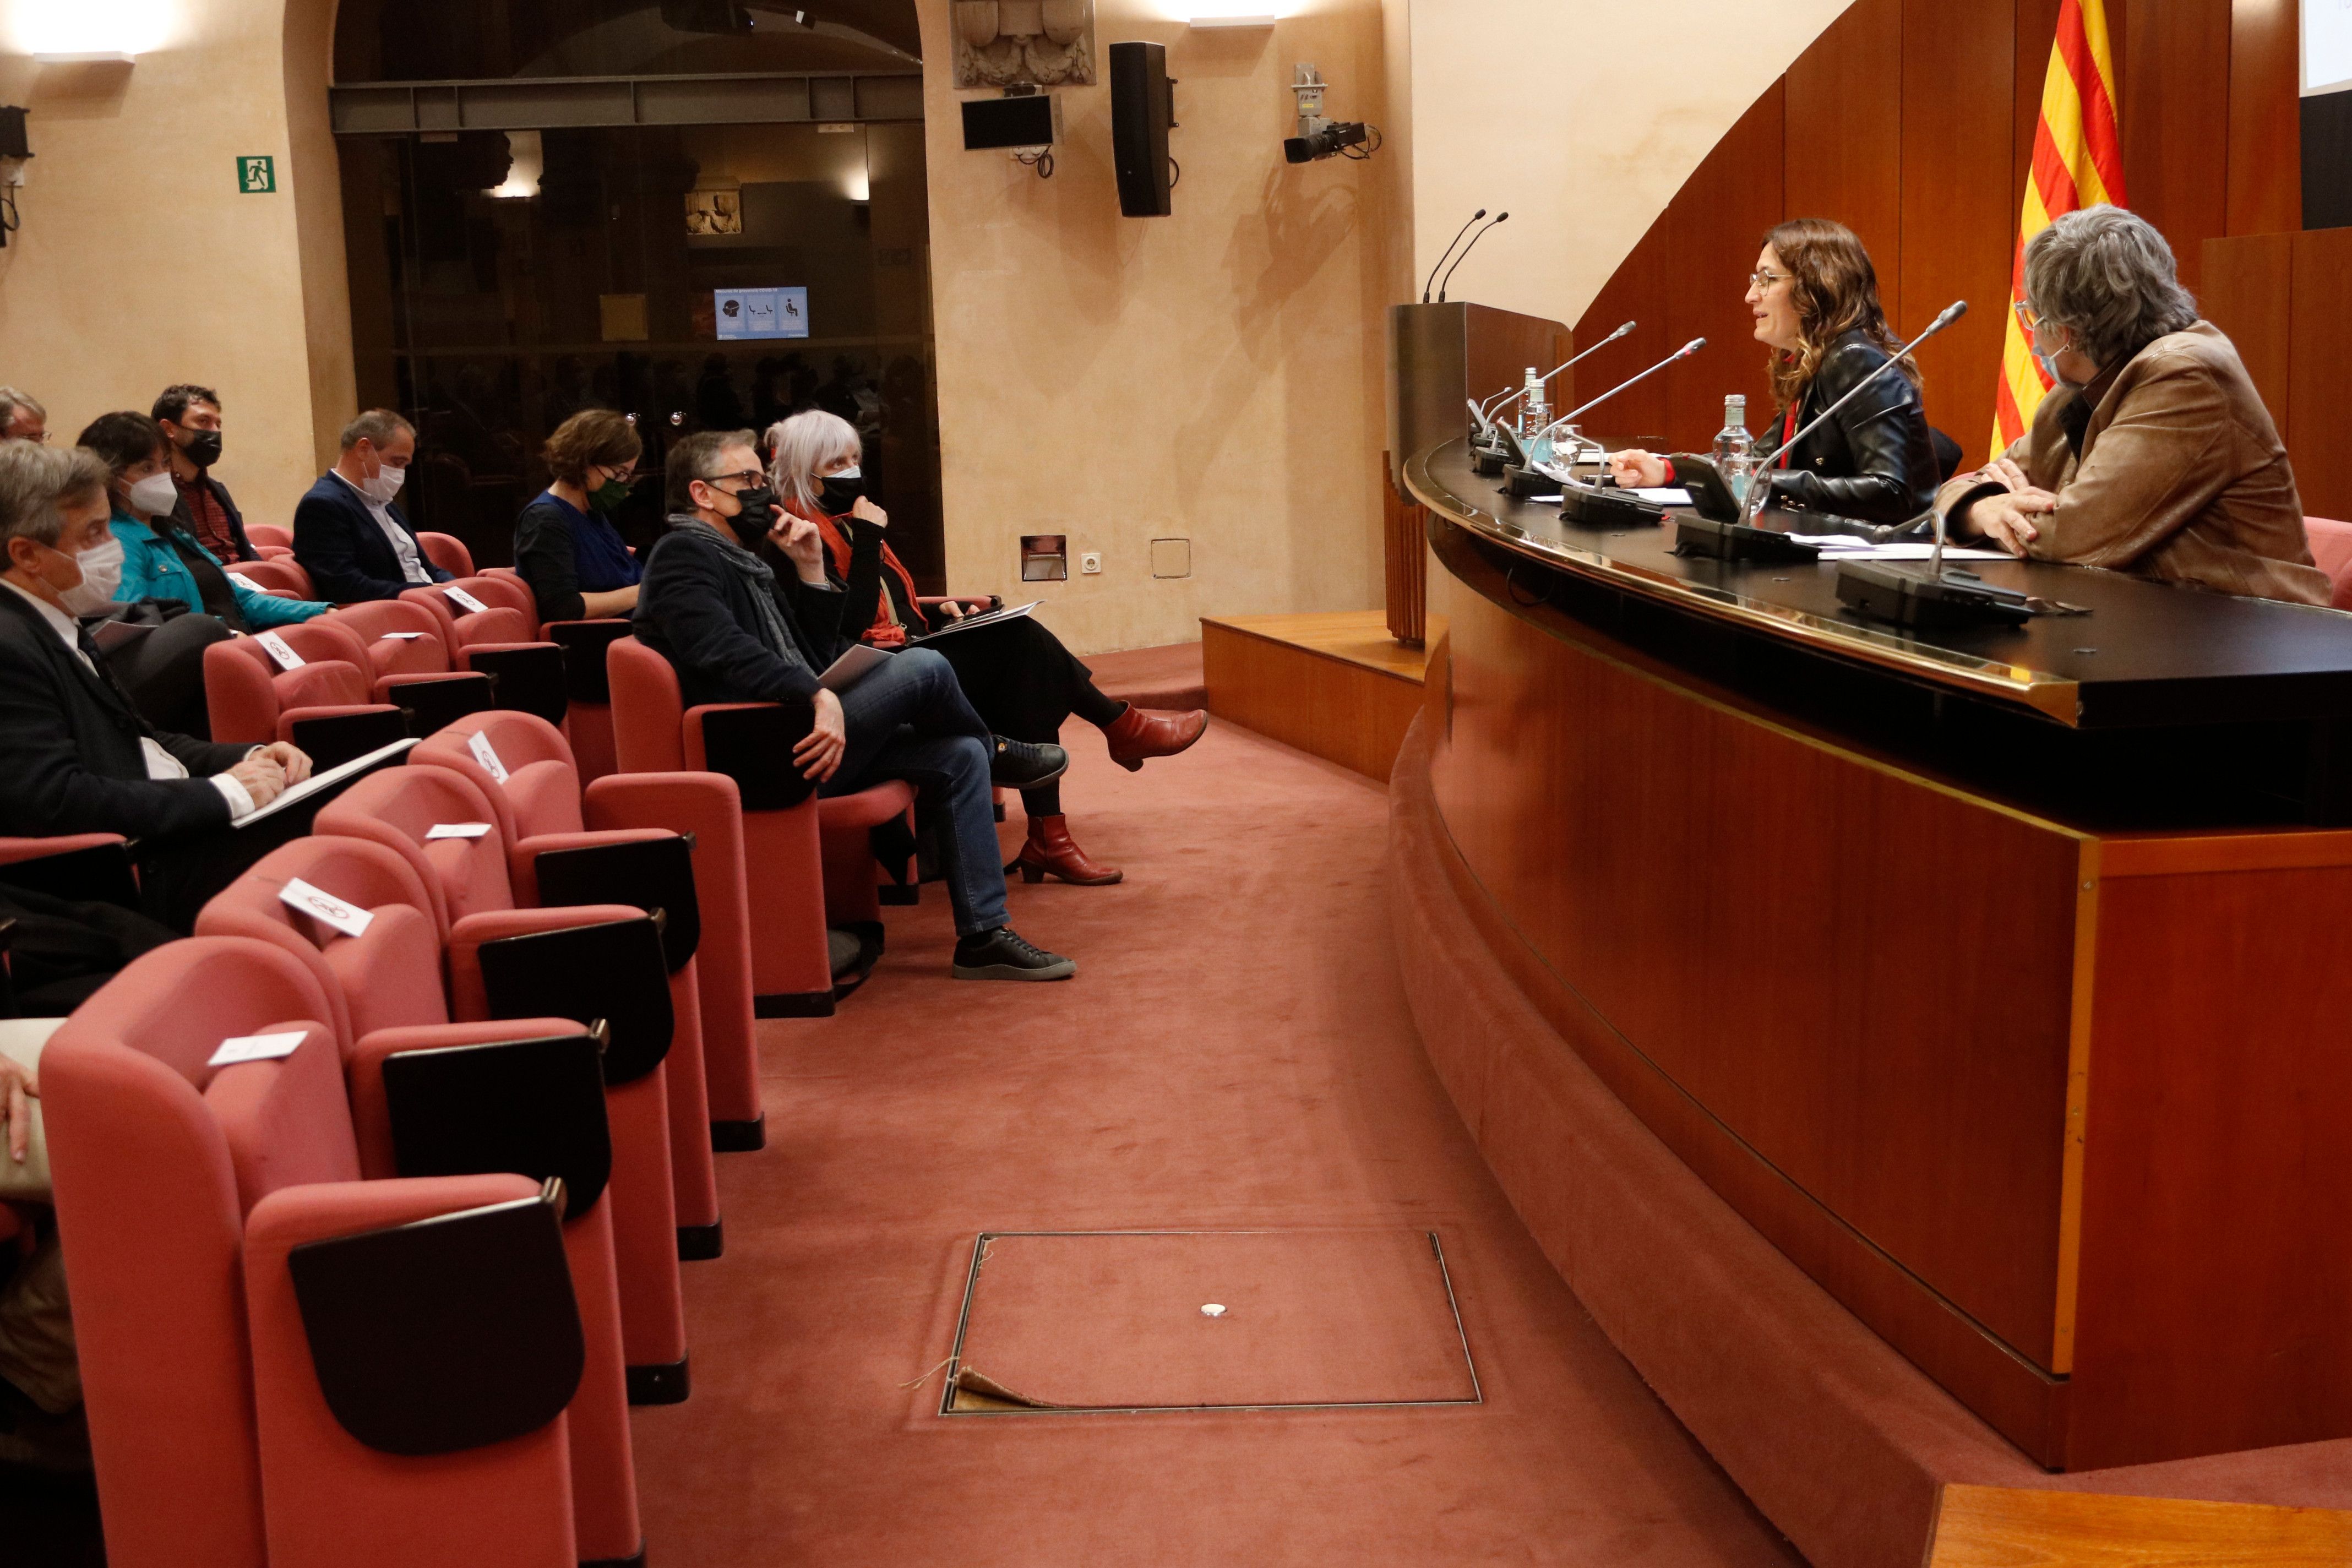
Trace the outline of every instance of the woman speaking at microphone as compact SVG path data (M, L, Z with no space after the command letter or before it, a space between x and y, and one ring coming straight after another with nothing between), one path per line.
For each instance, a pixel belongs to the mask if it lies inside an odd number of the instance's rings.
M861 437L847 421L824 411L805 411L769 429L772 487L786 510L818 526L834 579L846 589L839 632L845 638L892 648L935 633L961 616L952 603L933 609L920 603L911 575L884 541L887 514L865 494L860 472ZM1108 698L1095 686L1090 673L1041 622L1025 616L941 637L933 647L954 668L966 697L996 734L1051 745L1073 713L1102 730L1111 759L1134 771L1148 758L1174 754L1192 745L1206 729L1206 712L1146 710ZM1056 779L1023 791L1027 838L1015 863L1033 883L1049 875L1081 886L1117 883L1123 872L1091 860L1070 837Z
M1788 438L1881 367L1903 345L1885 319L1872 262L1859 239L1843 226L1825 219L1801 218L1781 223L1767 234L1746 298L1756 321L1754 336L1768 347L1768 374L1778 409L1755 447L1756 472L1768 476L1774 501L1881 525L1906 521L1930 510L1942 471L1920 401L1918 371L1906 356L1790 451ZM1627 449L1610 458L1612 474L1622 486L1655 488L1675 482L1670 462L1647 451Z

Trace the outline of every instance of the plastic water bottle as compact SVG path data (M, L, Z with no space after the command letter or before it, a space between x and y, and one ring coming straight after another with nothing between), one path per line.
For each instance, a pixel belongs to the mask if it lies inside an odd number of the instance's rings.
M1736 499L1743 497L1754 465L1752 438L1745 425L1746 400L1744 395L1728 395L1725 400L1725 426L1713 439L1712 455L1715 465Z
M1550 455L1549 442L1538 442L1538 438L1553 421L1546 385L1536 367L1528 366L1526 373L1526 390L1521 401L1520 434L1528 447L1530 463L1548 460Z

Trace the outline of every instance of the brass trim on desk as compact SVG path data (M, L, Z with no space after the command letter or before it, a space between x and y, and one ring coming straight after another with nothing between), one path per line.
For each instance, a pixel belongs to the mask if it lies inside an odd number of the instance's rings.
M1945 685L2029 707L2072 728L2080 725L2080 693L2077 682L2059 676L1945 650L1927 648L1898 634L1831 619L1643 569L1601 553L1541 539L1450 490L1430 473L1429 459L1443 445L1416 453L1404 466L1405 486L1419 501L1441 517L1524 557L1682 608Z

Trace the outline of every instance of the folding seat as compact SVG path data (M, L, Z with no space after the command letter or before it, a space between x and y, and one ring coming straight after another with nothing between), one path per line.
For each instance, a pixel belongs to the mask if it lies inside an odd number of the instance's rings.
M608 652L617 761L623 773L709 771L734 779L741 801L746 874L751 906L751 941L755 1013L765 1017L826 1016L835 1010L825 931L829 895L839 892L830 915L838 923L878 919L866 829L910 811L914 791L901 781L889 781L850 795L822 799L791 764L790 715L774 704L709 704L685 709L675 672L665 657L631 637L614 642ZM826 868L836 861L845 868L830 878Z
M569 1568L577 1562L566 1414L587 1373L581 1289L560 1226L563 1184L506 1173L364 1180L326 999L312 975L276 948L239 939L189 939L152 952L127 967L56 1031L42 1060L43 1105L60 1227L70 1239L75 1327L110 1564L122 1568L388 1568L440 1561L511 1568ZM218 1048L272 1034L279 1054L213 1066ZM576 1036L571 1022L549 1017L516 1026Z
M451 574L454 578L464 579L475 575L475 568L469 548L456 536L443 532L420 531L417 538L424 553L433 564Z
M291 549L293 542L291 528L285 526L248 522L246 526L247 540L257 549L269 546Z
M265 941L304 965L325 994L340 1042L362 1173L373 1180L410 1173L445 1174L518 1170L535 1178L564 1173L574 1195L563 1229L581 1289L589 1371L572 1410L571 1455L579 1545L586 1561L625 1561L636 1555L641 1541L626 1412L627 1391L611 1205L600 1200L614 1133L602 1073L568 1052L543 1024L450 1023L443 989L441 944L424 883L396 851L366 840L329 836L297 839L270 853L210 902L197 919L195 935ZM298 880L368 914L356 937L288 901L285 891ZM468 1137L455 1142L432 1099L437 1093L463 1106ZM586 1153L544 1135L551 1127L569 1127ZM529 1110L499 1121L493 1110L520 1103Z
M449 1015L461 1022L552 1013L556 1000L659 1035L661 1050L610 1090L606 1101L614 1131L612 1201L631 1398L635 1403L668 1403L687 1397L688 1375L678 1264L681 1254L717 1256L719 1228L681 1232L674 1198L668 1079L661 1068L674 1039L680 1052L698 1052L698 994L691 957L697 914L690 891L656 924L633 900L601 900L574 907L518 908L509 878L505 845L492 805L470 781L450 769L402 766L362 778L318 814L313 835L348 837L387 847L408 864L424 888L443 952ZM652 831L593 837L640 843L676 839L671 833ZM442 826L465 828L472 837L433 836ZM699 1076L682 1072L680 1083L699 1088ZM695 1141L708 1169L707 1136ZM697 1106L695 1125L708 1119Z
M508 850L510 882L523 903L543 902L536 869L540 855L585 833L656 828L688 836L700 932L694 960L699 984L702 1069L712 1149L755 1150L765 1141L751 1000L750 924L740 799L734 782L718 774L684 772L614 775L583 786L567 738L531 715L494 711L460 720L421 743L407 758L412 764L450 767L467 776L491 804ZM672 1079L674 1148L697 1135L683 1115L688 1102ZM477 734L500 763L501 780L474 749ZM684 1172L680 1171L680 1224L692 1226Z
M565 666L562 648L537 637L535 609L529 589L520 583L479 576L404 590L397 602L422 608L434 620L452 668L484 672L499 677L499 706L537 713L558 724L565 719Z
M541 622L535 595L520 574L510 567L490 567L483 574L509 584L523 595L541 640L557 644L564 652L567 707L561 723L584 783L614 773L609 690L605 669L605 653L611 643L631 633L626 617Z
M319 596L307 571L288 551L280 554L266 554L261 561L226 563L224 570L242 576L266 591L290 595L300 599L315 601ZM267 550L278 547L258 547Z
M422 604L404 599L345 605L321 618L352 630L364 647L380 700L429 700L441 693L396 693L394 689L429 683L452 683L452 693L427 714L421 711L415 732L427 733L461 716L498 707L516 707L560 721L563 712L561 655L536 643L456 650L446 639L445 623ZM457 702L453 692L460 685L471 689L468 700Z
M293 742L323 766L358 756L404 736L408 727L400 705L378 699L365 647L349 628L322 617L258 636L228 639L207 646L203 662L212 738L224 742Z

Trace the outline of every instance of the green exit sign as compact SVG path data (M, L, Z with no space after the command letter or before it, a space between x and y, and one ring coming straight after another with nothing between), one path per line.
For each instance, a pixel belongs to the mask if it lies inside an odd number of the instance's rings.
M277 190L274 156L265 155L238 156L236 162L238 186L241 194L272 194Z

